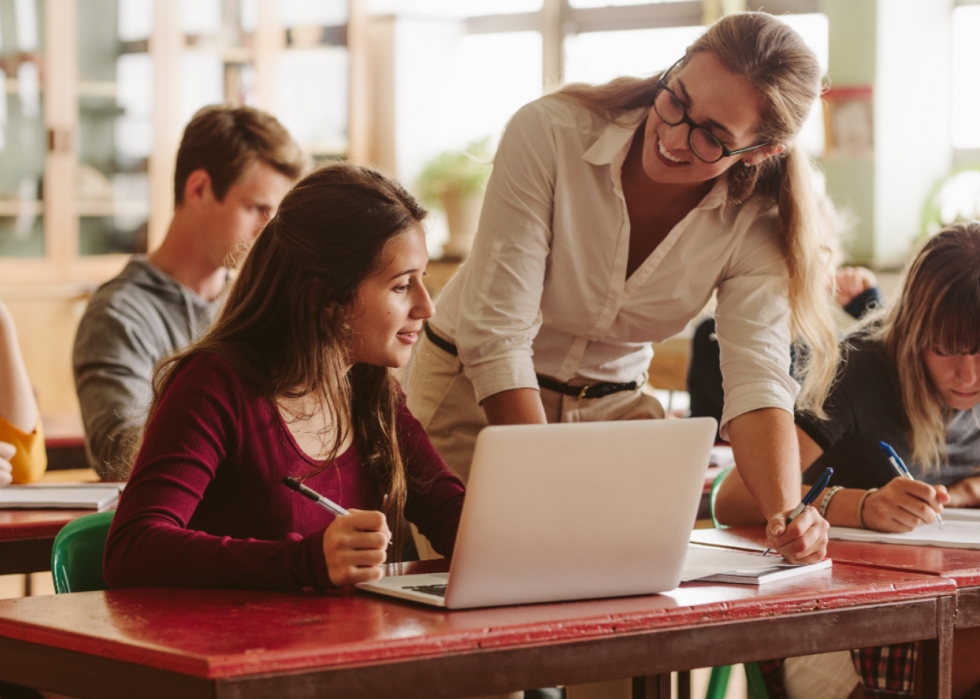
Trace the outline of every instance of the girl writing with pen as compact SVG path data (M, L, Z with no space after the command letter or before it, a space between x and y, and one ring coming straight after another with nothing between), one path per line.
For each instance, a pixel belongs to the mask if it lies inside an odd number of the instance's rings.
M405 364L433 307L422 281L428 259L421 223L426 213L402 187L374 171L349 164L334 164L308 175L290 192L249 253L217 323L198 343L158 366L153 401L132 476L119 503L106 546L104 573L109 586L177 586L292 589L327 589L380 578L388 552L400 553L403 517L416 525L442 554L452 552L464 495L463 484L449 472L404 404L404 396L389 369ZM335 515L286 487L283 477L294 477L341 507Z
M814 506L833 525L902 533L935 521L945 507L980 507L980 285L980 221L952 225L927 241L906 269L898 301L870 315L849 339L845 362L824 406L830 419L822 422L800 412L795 417L805 483L809 483L829 465L835 470L830 485ZM732 525L765 522L736 471L720 485L715 512L720 522ZM954 663L954 697L967 695L968 690L980 686L980 667L974 662ZM969 631L957 630L953 657L980 651L980 638L973 639ZM880 446L881 441L893 447L898 463L905 462L911 479L900 473ZM898 692L912 691L905 681L891 678ZM902 651L914 661L914 650ZM910 684L913 673L905 673Z

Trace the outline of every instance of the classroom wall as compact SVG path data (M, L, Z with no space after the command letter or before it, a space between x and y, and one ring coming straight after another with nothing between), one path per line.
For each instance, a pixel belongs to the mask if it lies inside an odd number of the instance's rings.
M822 0L819 9L828 16L830 53L829 77L832 87L871 86L873 91L874 129L873 157L826 157L819 163L827 175L827 191L837 206L853 214L855 225L850 237L842 241L849 261L889 268L900 267L919 238L921 211L930 189L938 179L950 171L953 155L949 135L950 110L950 37L953 0Z
M879 0L877 15L877 72L875 86L875 201L874 258L880 266L897 266L903 263L919 237L922 210L930 190L937 180L948 173L952 165L952 150L950 132L950 81L952 0Z
M69 412L78 413L79 409L72 372L71 355L75 332L88 300L88 294L77 286L0 289L0 298L9 309L16 325L19 343L29 377L35 390L40 411L44 414Z
M876 0L821 0L820 9L828 17L829 31L829 58L828 75L831 87L873 85L875 80L877 56L876 26L877 4ZM875 161L871 158L826 157L821 160L820 165L826 176L827 192L839 210L847 212L853 220L853 230L841 240L847 260L868 265L874 257L875 208L874 203Z

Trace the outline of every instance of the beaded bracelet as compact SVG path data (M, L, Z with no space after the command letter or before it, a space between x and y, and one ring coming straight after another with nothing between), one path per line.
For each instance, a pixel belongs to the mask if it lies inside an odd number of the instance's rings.
M858 523L860 528L866 528L863 519L863 508L865 501L869 495L877 490L877 488L873 488L868 490L863 494L859 500L857 507L857 517Z
M834 496L838 491L844 488L841 486L835 486L828 489L822 499L818 510L821 517L825 517L831 501Z

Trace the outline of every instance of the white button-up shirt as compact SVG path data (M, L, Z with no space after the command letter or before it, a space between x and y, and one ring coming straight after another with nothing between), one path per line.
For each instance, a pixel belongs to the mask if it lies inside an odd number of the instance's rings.
M778 238L778 219L775 207L755 196L740 206L727 200L727 178L720 177L710 192L670 233L627 280L630 225L620 174L634 134L647 110L640 110L623 126L605 122L574 102L547 96L521 108L510 122L496 154L471 257L441 293L432 325L437 333L455 343L479 401L502 391L523 387L538 388L535 372L566 381L577 379L620 382L634 380L646 370L653 355L651 342L660 342L679 332L707 303L714 290L718 291L716 321L725 393L722 435L726 436L728 420L759 408L778 407L791 412L799 387L790 375L788 269Z

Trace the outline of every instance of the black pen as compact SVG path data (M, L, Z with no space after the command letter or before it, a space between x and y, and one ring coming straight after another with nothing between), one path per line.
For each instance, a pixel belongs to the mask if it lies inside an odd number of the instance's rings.
M787 516L785 524L789 525L793 519L802 514L806 507L812 504L820 493L824 490L833 474L833 468L827 467L820 477L803 498L800 504ZM771 549L767 548L762 555L766 556Z
M301 483L295 478L287 476L283 478L282 482L290 488L296 491L303 496L315 502L322 507L337 516L345 516L349 514L349 511Z

